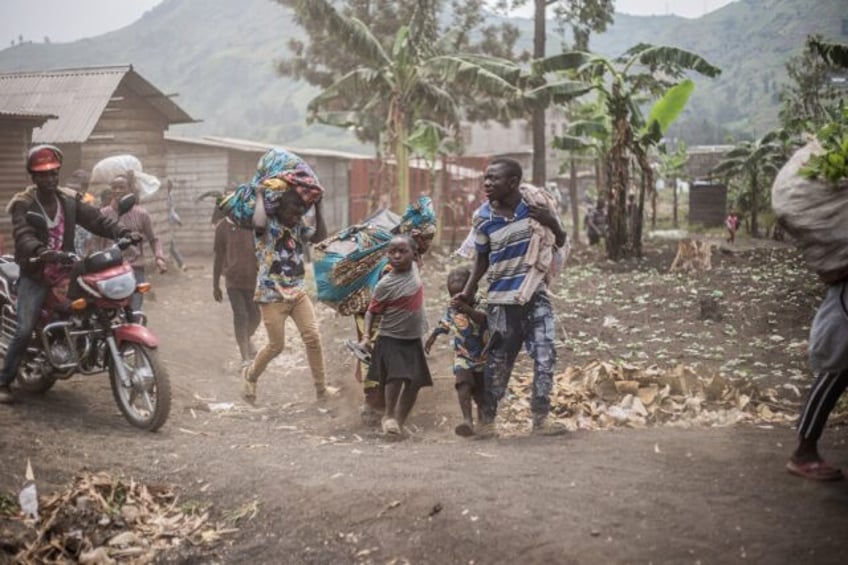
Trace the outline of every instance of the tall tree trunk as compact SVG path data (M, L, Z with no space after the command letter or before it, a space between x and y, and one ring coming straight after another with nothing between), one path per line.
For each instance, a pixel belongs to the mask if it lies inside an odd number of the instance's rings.
M671 187L672 191L673 201L673 228L676 229L679 227L678 218L678 199L677 180L676 178L671 181L672 185Z
M441 246L442 242L445 211L446 203L451 204L451 199L447 188L449 184L447 156L444 154L441 155L442 168L441 173L441 183L437 183L435 160L430 172L431 176L430 185L434 208L437 216L436 233L434 240L435 246Z
M654 202L656 198L656 191L654 186L653 171L649 166L647 169L643 169L643 173L639 200L637 204L637 209L633 223L632 244L636 257L642 258L642 240L645 196L646 191L650 191ZM655 204L653 210L652 225L652 229L655 229Z
M543 187L546 179L546 173L545 108L534 108L532 112L532 129L533 151L532 183L537 186ZM535 5L534 24L534 45L533 54L535 59L542 59L545 55L546 25L546 0L534 0Z
M394 150L396 162L397 174L397 192L398 198L396 204L396 209L400 214L404 214L409 203L409 149L406 144L407 134L405 121L401 118L396 125L396 134L394 142Z
M656 231L657 216L658 194L655 186L650 187L651 199L651 229ZM652 173L649 177L653 178Z
M605 198L606 189L607 167L607 161L596 157L595 162L595 180L597 195L598 198Z
M610 153L611 176L610 180L608 202L608 236L606 240L607 252L609 259L616 261L626 256L628 245L628 238L626 206L627 190L629 178L629 162L627 150L630 134L626 115L615 119L613 126L613 141Z
M572 225L572 241L575 246L580 241L579 208L579 199L577 179L577 171L576 160L572 157L570 161L569 195Z
M759 231L758 218L759 195L758 194L758 176L755 172L751 174L750 180L751 184L750 188L751 192L751 235L756 238L760 237Z

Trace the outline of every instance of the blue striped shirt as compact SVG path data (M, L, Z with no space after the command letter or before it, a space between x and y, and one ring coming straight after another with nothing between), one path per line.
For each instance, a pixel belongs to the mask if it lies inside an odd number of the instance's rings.
M530 226L529 208L523 198L515 210L515 215L511 218L500 216L492 210L490 203L486 202L476 211L473 220L477 253L489 255L489 264L487 278L489 285L487 300L488 304L515 304L518 291L530 267L524 260L530 241L532 233Z

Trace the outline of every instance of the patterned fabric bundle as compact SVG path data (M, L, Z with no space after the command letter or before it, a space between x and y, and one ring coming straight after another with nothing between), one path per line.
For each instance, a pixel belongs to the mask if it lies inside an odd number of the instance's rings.
M405 213L401 220L400 224L393 230L396 233L401 233L408 234L414 237L419 236L430 236L436 233L436 216L431 197L426 196L422 196L416 202L409 204Z
M366 223L348 228L315 246L314 268L318 299L334 308L342 315L353 315L365 311L370 301L372 291L389 261L384 251L392 236L389 232L375 228Z
M327 239L316 246L314 265L318 299L327 304L343 315L352 315L364 312L369 304L373 290L389 262L384 252L394 233L405 233L414 237L429 236L435 233L436 218L431 199L426 196L409 205L399 224L389 230L378 227L368 221L351 227Z
M218 204L219 208L237 224L247 227L251 225L255 202L256 188L260 185L265 186L265 207L268 214L274 214L279 206L280 198L284 192L291 189L297 192L308 208L322 198L324 190L312 168L299 156L282 148L271 148L258 162L256 172L249 183L239 185L234 192L226 197Z

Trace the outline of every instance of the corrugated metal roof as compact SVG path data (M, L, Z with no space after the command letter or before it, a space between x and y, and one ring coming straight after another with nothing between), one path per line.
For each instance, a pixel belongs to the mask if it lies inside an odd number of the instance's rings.
M0 117L18 119L18 118L27 120L44 122L49 119L54 119L58 117L56 115L15 109L4 108L0 107Z
M271 144L242 139L214 136L206 136L195 138L177 136L166 132L164 137L168 141L223 148L242 151L257 152L264 152L274 147L281 146L278 144ZM302 157L330 157L342 159L370 159L374 157L368 155L317 148L300 148L284 145L282 146Z
M159 90L133 70L131 65L4 73L0 73L0 107L18 108L22 111L51 114L59 116L33 132L33 142L81 143L87 140L118 86L125 78L130 89L145 98L167 118L170 123L188 123L194 120Z
M477 179L483 176L482 171L458 165L454 163L447 163L447 173L454 177L469 179ZM422 170L430 170L431 166L424 158L410 158L410 167ZM438 171L443 171L444 165L440 158L434 163L433 170Z
M165 132L164 136L166 141L208 147L212 147L249 152L255 152L264 153L274 146L273 145L250 141L237 139L216 137L212 136L196 137L188 137L175 135L169 132Z

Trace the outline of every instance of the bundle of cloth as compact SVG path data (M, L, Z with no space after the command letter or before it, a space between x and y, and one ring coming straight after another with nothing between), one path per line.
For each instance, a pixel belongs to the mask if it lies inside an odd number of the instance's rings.
M161 185L160 180L153 175L144 172L140 160L132 155L117 155L101 159L93 168L89 180L89 191L94 194L99 194L104 190L109 188L115 177L121 175L127 177L131 188L140 200L145 200L157 192Z
M526 264L530 267L516 295L516 301L520 304L524 304L529 301L541 281L545 281L547 285L551 284L561 271L568 252L568 241L561 249L556 246L555 237L552 231L531 218L530 222L531 236L528 248L524 258ZM535 206L547 207L555 217L559 217L559 207L552 194L545 189L524 183L519 187L523 198L528 205Z
M365 311L370 301L372 291L389 264L385 250L394 234L405 233L413 237L428 237L435 233L436 217L430 197L422 197L409 205L405 213L392 228L385 223L386 211L379 211L361 223L345 229L316 245L315 250L314 267L318 299L333 308L342 315L355 315Z
M251 227L256 198L256 189L261 185L266 187L264 205L268 215L273 215L279 206L281 197L287 191L294 189L308 207L320 200L325 192L314 171L301 157L283 148L277 147L271 149L259 160L255 174L249 182L240 185L218 203L219 209L235 223L244 227Z

